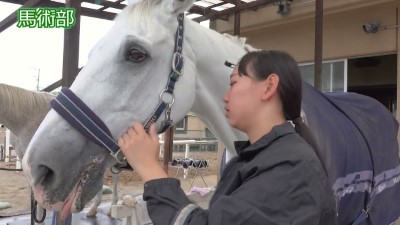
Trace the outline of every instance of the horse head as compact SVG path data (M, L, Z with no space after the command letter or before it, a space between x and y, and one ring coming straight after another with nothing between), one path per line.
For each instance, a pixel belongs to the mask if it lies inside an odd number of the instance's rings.
M7 127L11 132L11 140L18 157L22 158L24 155L30 141L43 119L50 109L50 101L56 97L54 95L44 92L36 92L4 84L0 84L0 117L1 127Z
M87 65L83 68L70 88L72 92L82 100L108 127L114 140L118 139L135 121L145 123L161 101L166 101L171 108L170 120L177 122L185 116L193 107L195 99L196 68L195 55L190 45L185 44L187 37L183 40L184 46L178 54L184 56L184 66L174 88L173 94L165 93L171 78L171 70L175 70L176 58L174 52L176 40L181 39L175 35L179 27L177 17L189 9L194 1L168 0L149 0L145 1L135 1L124 9L107 35L103 37L91 51ZM87 202L92 199L102 185L102 179L106 168L117 161L104 149L99 150L99 146L84 136L74 128L55 111L51 110L44 119L31 141L23 160L23 166L26 176L32 187L37 201L46 208L59 211L65 216L71 212L81 211ZM164 116L164 111L160 119L153 121L160 129Z

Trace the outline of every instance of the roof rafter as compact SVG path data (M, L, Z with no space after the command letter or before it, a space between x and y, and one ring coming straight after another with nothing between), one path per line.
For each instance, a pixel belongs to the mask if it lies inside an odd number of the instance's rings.
M215 19L227 20L229 16L243 11L254 10L274 3L281 0L257 0L250 2L246 2L239 0L220 0L220 2L212 4L214 2L203 0L211 5L205 7L197 5L193 5L187 14L198 14L202 16L193 19L194 21L199 22L207 20L217 20ZM102 0L99 3L94 0L80 0L83 2L100 5L100 9L94 9L86 7L81 7L82 15L101 19L112 20L116 17L117 13L108 12L105 10L115 8L113 9L122 10L126 5L121 3L125 0L118 0L114 2ZM48 0L0 0L2 2L17 4L22 5L21 7L65 7L65 3L56 2ZM17 22L17 11L15 11L2 21L0 21L0 33ZM225 9L219 11L214 9L229 3L235 5L234 7ZM198 0L200 3L202 0Z
M254 10L254 9L269 5L270 5L280 0L256 0L258 1L254 1L246 3L242 2L234 7L230 8L220 11L212 11L207 14L200 17L195 18L192 20L199 22L207 20L213 20L218 19L223 16L228 16L235 13L244 11L249 10Z

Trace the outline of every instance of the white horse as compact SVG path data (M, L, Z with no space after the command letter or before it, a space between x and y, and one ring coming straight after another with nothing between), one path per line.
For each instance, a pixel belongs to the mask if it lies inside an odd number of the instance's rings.
M230 156L235 155L233 141L248 139L244 134L230 127L224 115L223 95L229 86L229 76L232 69L223 65L225 61L236 63L249 48L239 39L229 38L187 19L181 24L177 17L190 8L195 0L136 0L123 10L107 35L101 39L91 52L88 63L80 72L70 90L98 115L105 124L95 125L108 134L105 123L115 141L136 121L147 125L147 121L155 122L158 128L171 119L175 122L179 121L190 111L196 113L199 117L227 147ZM316 135L323 150L321 154L337 199L340 224L350 224L362 211L369 214L368 224L388 224L398 218L398 209L391 210L378 208L364 210L365 202L369 201L371 191L376 197L374 202L382 202L382 195L387 199L399 199L400 193L397 176L400 176L396 140L397 125L388 111L370 99L357 97L357 102L372 103L360 105L343 99L348 106L339 111L337 106L311 87L305 85L304 111L311 129ZM36 200L46 208L61 211L63 218L71 212L81 211L87 201L91 200L102 185L102 179L105 169L117 160L106 150L99 150L98 143L108 142L112 143L111 139L102 140L92 136L90 131L80 129L79 121L73 126L52 109L47 115L34 136L23 159L23 166L26 176L33 188ZM378 131L375 138L386 131L385 141L380 141L387 155L383 170L376 170L381 164L371 162L374 157L384 161L383 153L368 157L375 149L371 149L370 135L357 128L358 123L348 120L351 116L344 113L347 109L359 109L366 106L358 117L370 119L368 112L378 109L383 120L377 121L369 120L370 132ZM161 102L167 102L165 117L163 112L158 120L151 116ZM338 129L337 125L343 121L350 121L346 125L350 129ZM76 99L66 90L62 101ZM175 87L173 95L165 93L165 89L171 89L171 85ZM178 70L181 61L180 54L184 59L183 71ZM324 102L324 108L318 108L322 103L312 101L313 97ZM356 145L349 145L353 136L359 140ZM375 189L376 181L383 182L384 186ZM325 126L324 122L334 121L333 126ZM316 119L319 115L328 116L320 121ZM328 112L335 112L335 119L329 116ZM356 164L352 162L354 156L358 158ZM107 145L111 152L116 150ZM179 45L183 39L183 47ZM383 131L382 124L386 125Z
M46 93L39 93L3 84L0 84L0 122L8 128L12 133L13 138L12 139L14 148L18 157L23 158L26 149L32 137L47 113L52 107L48 104L54 97L53 95ZM36 217L40 219L43 213L43 209L39 206L36 209ZM44 223L35 223L39 225Z
M34 134L42 121L51 108L50 101L56 97L54 95L44 92L36 92L4 84L0 84L0 122L10 129L12 136L13 145L19 158L23 158L24 154L29 143ZM102 189L97 194L92 205L86 215L91 218L96 215L97 209L102 200ZM119 174L113 174L113 193L111 205L115 205L118 200L117 187ZM42 209L38 209L38 217L41 217Z
M189 8L193 2L170 1L145 1L128 6L121 15L111 30L96 46L91 52L88 63L81 71L71 89L98 114L109 127L115 139L121 136L134 121L144 122L158 104L160 92L167 82L174 42L174 36L177 25L176 16ZM36 199L46 208L63 211L65 216L71 211L81 211L86 202L90 200L101 187L101 178L109 165L116 161L104 151L99 151L97 145L89 141L73 128L55 112L51 110L33 138L23 161L23 168L33 187ZM247 138L231 128L225 119L222 98L224 91L229 87L228 76L231 70L223 65L226 59L235 63L245 52L244 46L215 32L205 28L190 20L185 20L185 36L183 52L185 59L183 75L176 84L175 99L171 115L173 121L179 121L189 111L194 111L229 149L234 149L233 140ZM216 82L213 77L218 73L222 82ZM210 54L210 50L215 51L216 54ZM100 99L99 93L104 94ZM43 133L47 136L42 139ZM161 122L157 121L159 127Z

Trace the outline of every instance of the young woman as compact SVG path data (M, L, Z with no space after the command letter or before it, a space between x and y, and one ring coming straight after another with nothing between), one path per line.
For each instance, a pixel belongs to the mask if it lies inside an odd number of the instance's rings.
M307 128L300 118L301 106L302 81L296 62L287 53L276 51L258 51L246 54L233 71L230 78L231 87L224 96L226 116L230 124L248 135L249 141L235 143L237 156L230 161L225 169L208 209L204 210L191 203L180 186L179 180L167 177L158 161L158 152L159 148L157 135L153 125L148 136L142 126L137 123L120 138L119 144L129 163L146 182L143 196L147 203L149 215L154 224L181 224L198 225L202 224L229 225L276 225L332 225L337 224L334 198L323 167L316 153L317 149Z

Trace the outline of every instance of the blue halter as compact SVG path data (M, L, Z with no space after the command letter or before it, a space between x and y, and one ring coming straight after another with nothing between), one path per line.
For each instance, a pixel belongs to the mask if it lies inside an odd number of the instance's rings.
M107 149L117 162L126 164L126 161L118 145L112 136L110 131L106 125L85 103L68 88L63 88L57 98L51 101L52 108L62 117L83 135L95 143ZM161 129L157 132L162 133L172 125L173 121L170 116L175 97L173 93L175 84L181 75L184 60L182 55L184 24L184 15L182 13L177 17L178 25L175 37L175 44L171 72L166 87L160 92L160 102L152 114L144 125L144 129L148 132L151 124L155 123L159 119L163 112L165 112L165 118L161 124ZM172 98L170 102L166 102L163 98L163 96L169 94Z

